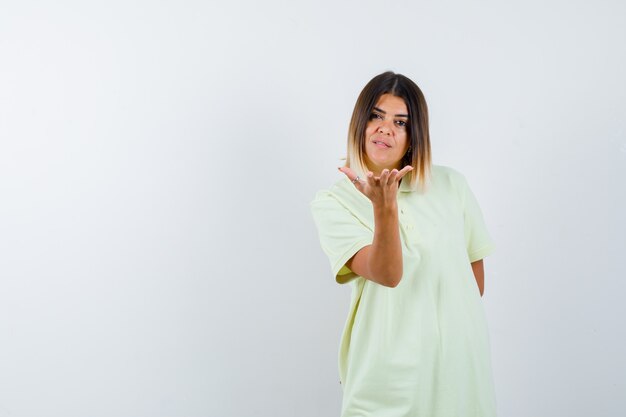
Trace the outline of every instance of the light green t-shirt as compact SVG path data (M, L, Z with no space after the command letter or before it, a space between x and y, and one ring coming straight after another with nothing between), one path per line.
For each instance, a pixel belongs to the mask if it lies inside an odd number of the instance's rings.
M383 417L417 416L434 417L492 417L496 415L496 403L492 375L489 334L481 297L470 263L485 257L494 251L495 244L487 230L480 207L464 176L453 168L433 164L430 185L425 193L409 190L408 181L401 182L398 192L398 210L403 257L403 278L395 288L386 287L356 275L345 264L357 251L373 242L374 222L372 204L345 176L327 190L319 191L310 205L319 234L321 245L330 262L332 273L338 283L350 283L352 287L351 302L339 349L339 375L343 390L342 417L370 416Z

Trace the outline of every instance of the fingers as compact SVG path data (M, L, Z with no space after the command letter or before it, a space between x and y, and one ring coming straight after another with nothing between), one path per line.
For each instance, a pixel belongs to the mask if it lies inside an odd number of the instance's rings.
M399 178L398 176L399 172L396 168L390 171L388 169L384 169L381 174L380 181L381 185L385 185L390 186L396 184Z
M339 167L338 170L344 173L357 189L363 192L363 186L365 182L363 178L358 177L356 173L351 169L347 167Z
M391 185L396 183L397 179L398 172L400 172L396 169L393 169L389 174L387 185Z
M354 181L354 180L357 176L351 168L347 167L338 167L338 170L343 173L352 181Z
M380 185L385 186L388 184L388 180L390 171L387 169L383 169L379 178L380 184Z
M398 172L397 178L398 180L402 178L402 177L413 169L414 168L410 165L407 165Z
M389 186L395 183L413 169L412 165L407 165L400 170L394 169L390 171L389 169L383 169L379 177L374 176L373 172L368 171L365 178L361 178L357 181L354 180L358 178L356 173L350 167L339 167L338 170L346 175L351 182L360 190L366 184L371 187L382 186Z
M408 172L413 169L411 166L408 166L399 171L396 169L391 170L385 169L381 172L381 176L377 178L379 181L380 185L386 185L390 186L396 183L400 179Z

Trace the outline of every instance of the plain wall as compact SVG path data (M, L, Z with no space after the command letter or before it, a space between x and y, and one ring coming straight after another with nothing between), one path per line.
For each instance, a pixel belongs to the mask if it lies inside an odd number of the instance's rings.
M498 250L485 260L485 304L490 330L499 415L508 417L619 416L626 409L625 384L626 198L626 60L623 1L408 2L349 1L249 2L151 1L51 2L11 1L0 4L0 416L229 416L314 417L339 415L341 396L337 365L339 338L348 312L349 288L335 284L308 208L315 192L339 179L349 119L358 93L373 76L388 69L407 75L422 88L430 109L433 163L450 166L465 174L479 201Z

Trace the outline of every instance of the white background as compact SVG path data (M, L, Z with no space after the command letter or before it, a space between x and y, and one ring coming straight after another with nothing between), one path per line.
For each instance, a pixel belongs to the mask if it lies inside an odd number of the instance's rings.
M372 77L388 69L407 75L421 87L430 105L433 163L455 167L466 176L481 205L498 250L485 260L486 278L484 301L490 328L499 416L621 416L626 408L624 306L626 271L626 47L625 4L620 1L410 2L355 1L249 2L160 1L42 2L0 2L0 416L232 416L311 417L339 415L341 396L337 366L339 338L348 311L349 287L335 284L308 208L315 192L339 179L349 119L359 92Z

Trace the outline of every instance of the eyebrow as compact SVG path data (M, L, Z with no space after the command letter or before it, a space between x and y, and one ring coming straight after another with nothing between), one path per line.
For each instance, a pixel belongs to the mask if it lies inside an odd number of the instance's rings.
M386 114L386 112L379 108L374 106L373 109L384 114ZM399 117L403 117L408 118L408 115L406 114L397 114L394 116Z

